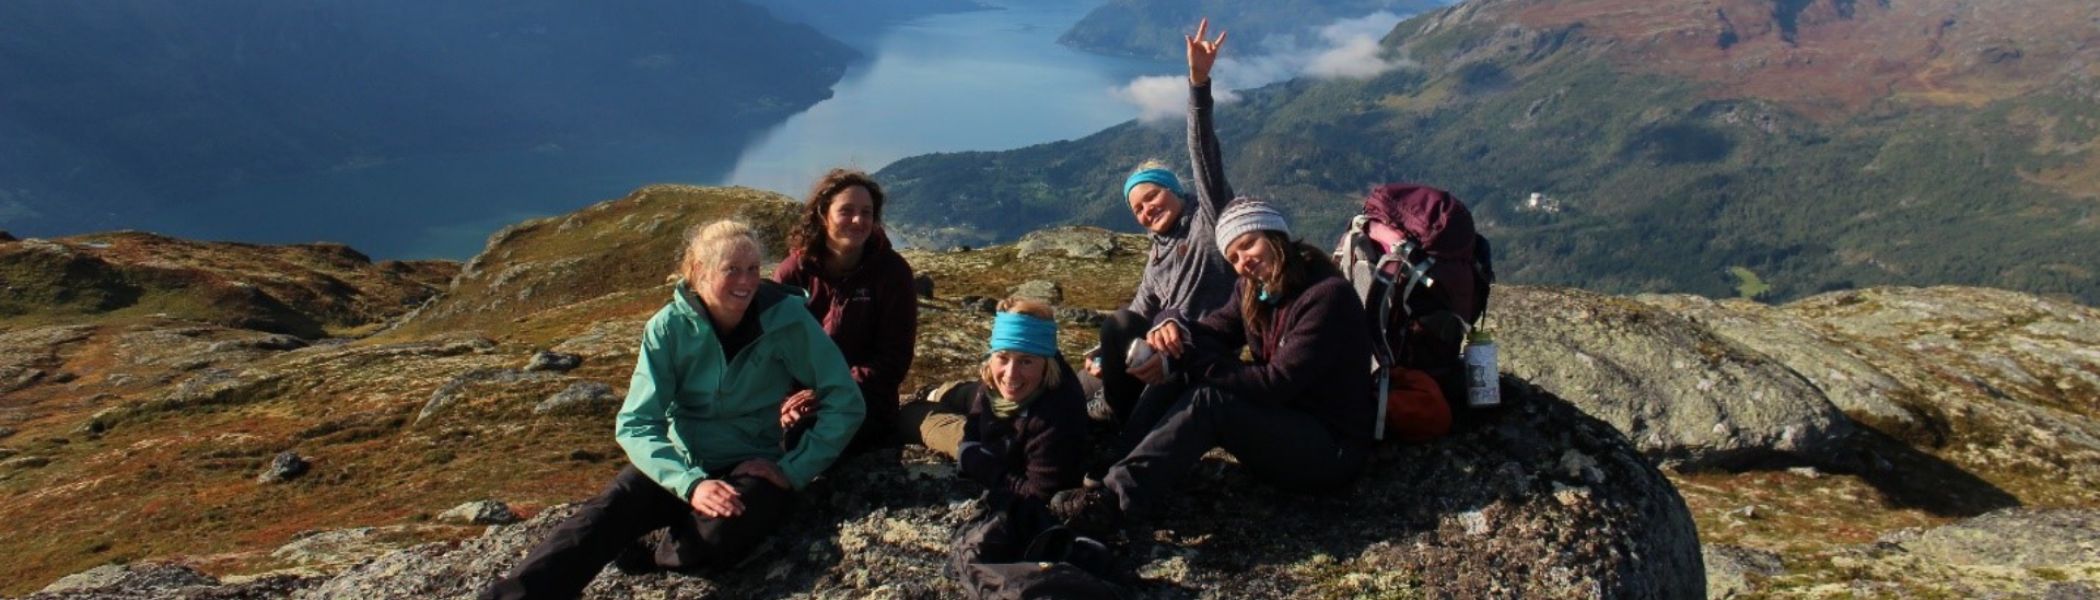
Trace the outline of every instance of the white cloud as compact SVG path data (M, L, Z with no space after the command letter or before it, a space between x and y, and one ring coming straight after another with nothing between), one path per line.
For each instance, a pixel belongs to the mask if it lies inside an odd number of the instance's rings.
M1188 94L1185 76L1145 76L1134 79L1128 84L1115 90L1117 97L1138 107L1140 120L1149 122L1167 120L1182 115L1186 109Z
M1248 89L1302 76L1326 79L1343 78L1368 78L1399 68L1413 66L1408 61L1387 59L1379 42L1403 17L1389 12L1382 11L1362 17L1339 20L1311 31L1314 42L1307 43L1298 36L1273 36L1262 41L1243 57L1232 52L1247 48L1230 44L1212 72L1219 74L1216 100L1222 104L1238 100L1234 90ZM1177 118L1185 112L1186 90L1182 76L1145 76L1115 90L1116 96L1136 106L1141 120L1156 121Z

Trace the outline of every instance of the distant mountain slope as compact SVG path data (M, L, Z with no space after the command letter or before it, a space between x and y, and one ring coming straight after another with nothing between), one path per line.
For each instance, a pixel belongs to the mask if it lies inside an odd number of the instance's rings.
M1467 200L1498 245L1503 275L1513 281L1567 284L1608 292L1673 291L1734 296L1740 272L1761 279L1773 300L1867 285L1960 283L2069 295L2099 303L2100 191L2100 40L2100 3L2051 0L2005 5L1967 0L1929 0L1903 3L1706 1L1665 5L1609 0L1562 2L1483 0L1405 21L1383 40L1387 53L1419 64L1367 80L1293 81L1256 90L1218 110L1229 174L1241 192L1271 197L1290 205L1307 235L1325 244L1374 182L1418 179L1451 189ZM1124 124L1085 138L1004 152L931 155L898 161L880 173L899 202L894 219L921 244L987 243L1055 222L1134 228L1116 193L1122 175L1143 156L1185 161L1181 125ZM1523 205L1533 191L1546 194L1548 211Z
M168 222L254 215L196 215L183 204L219 188L304 173L365 168L406 156L568 149L671 139L712 139L733 150L757 131L827 96L855 52L807 26L783 21L751 3L734 0L648 1L615 5L529 1L290 3L226 0L174 3L123 0L91 3L27 0L0 4L0 229L33 236L119 228L171 229Z
M1241 48L1253 48L1272 35L1297 35L1340 19L1361 17L1380 11L1406 16L1444 6L1435 0L1297 0L1266 2L1245 2L1225 0L1111 0L1087 14L1060 37L1059 42L1079 49L1106 54L1176 60L1183 56L1182 36L1192 29L1199 18L1207 17L1226 28Z
M116 232L52 239L0 240L0 331L56 323L138 320L149 317L185 319L229 327L291 334L309 338L358 333L404 313L441 292L460 267L450 261L373 261L358 251L334 243L274 246L184 240L137 232Z

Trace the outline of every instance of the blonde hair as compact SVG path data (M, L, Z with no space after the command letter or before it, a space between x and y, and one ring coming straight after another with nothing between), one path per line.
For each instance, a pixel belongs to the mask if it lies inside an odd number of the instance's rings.
M1000 302L996 308L996 312L1005 312L1016 313L1054 321L1055 313L1051 306L1039 300L1021 297L1011 297ZM1042 389L1049 390L1057 388L1061 378L1061 371L1055 363L1059 360L1056 356L1044 356L1044 372L1041 382ZM991 359L988 355L980 368L980 380L984 387L988 391L997 389Z
M1163 160L1155 158L1147 158L1140 162L1130 173L1131 175L1151 169L1158 169L1172 171L1171 165L1167 162Z
M677 268L667 279L683 280L688 287L697 285L706 267L719 265L740 250L747 249L763 258L764 248L755 229L749 225L731 218L693 226L687 230Z

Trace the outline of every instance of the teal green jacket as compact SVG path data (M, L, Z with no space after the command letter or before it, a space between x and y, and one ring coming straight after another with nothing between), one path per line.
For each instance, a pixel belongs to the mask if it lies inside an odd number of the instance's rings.
M760 319L761 334L731 361L726 361L710 318L694 293L681 280L671 302L648 321L626 399L617 419L616 438L633 465L667 490L689 502L693 488L711 476L724 476L735 463L760 457L775 461L798 491L835 460L859 427L867 410L841 353L803 304L799 289L767 282L761 285L744 317ZM813 426L793 449L782 451L783 432L779 424L780 406L798 382L815 391L820 401Z

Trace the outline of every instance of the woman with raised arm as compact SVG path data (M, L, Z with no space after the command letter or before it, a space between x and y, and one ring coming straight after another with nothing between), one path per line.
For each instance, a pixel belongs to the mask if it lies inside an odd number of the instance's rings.
M774 281L808 290L808 308L844 356L865 401L867 418L847 451L857 451L889 442L897 429L899 390L914 359L917 322L917 304L912 267L892 246L883 228L882 215L885 197L881 187L864 172L834 168L816 182L806 200L802 218L793 232L789 254L774 270ZM783 406L782 426L794 430L814 408L814 394L804 389L793 394Z
M1124 451L1151 428L1152 422L1130 419L1141 396L1154 395L1169 398L1180 396L1186 385L1168 379L1168 356L1151 347L1151 358L1139 364L1126 363L1133 340L1146 340L1164 310L1199 316L1226 304L1232 288L1233 274L1213 238L1220 211L1235 195L1225 175L1219 142L1215 132L1210 74L1227 36L1224 31L1209 40L1207 19L1200 22L1194 35L1185 37L1190 95L1187 123L1187 142L1196 185L1192 199L1174 174L1156 161L1147 162L1127 178L1123 191L1135 219L1151 233L1152 245L1139 287L1128 307L1103 321L1100 333L1101 345L1087 362L1087 373L1101 379L1103 406L1089 407L1096 418L1112 417L1123 423L1125 435L1118 451Z
M762 249L751 227L725 219L688 233L671 301L647 322L625 403L617 415L615 435L629 462L604 491L584 504L507 575L482 593L483 598L576 598L609 561L630 572L732 565L781 524L795 494L835 461L862 421L864 404L842 356L802 304L798 289L763 281L760 275ZM784 444L779 417L784 398L797 386L814 390L813 424L792 444ZM647 533L668 527L669 535L655 547L639 542Z

